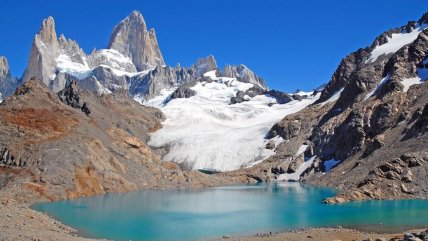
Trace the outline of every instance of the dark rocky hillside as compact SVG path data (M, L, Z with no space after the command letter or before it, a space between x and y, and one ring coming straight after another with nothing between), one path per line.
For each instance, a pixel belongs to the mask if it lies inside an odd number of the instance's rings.
M271 169L265 179L277 179L279 167L285 170L294 163L303 163L294 155L302 144L309 145L303 155L306 159L316 156L314 163L302 175L301 180L312 184L333 186L342 190L339 196L325 201L332 202L341 202L349 200L403 198L428 198L428 146L427 141L428 83L424 81L428 55L428 13L417 22L410 22L402 27L388 31L379 36L370 47L360 49L344 58L330 81L322 92L320 98L316 103L300 112L286 117L271 129L269 137L279 135L286 140L277 149L277 154L266 162ZM393 34L403 34L414 33L416 39L404 45L395 52L373 57L376 48L389 43ZM327 165L333 160L335 165L330 171ZM341 95L334 101L329 101L336 95Z

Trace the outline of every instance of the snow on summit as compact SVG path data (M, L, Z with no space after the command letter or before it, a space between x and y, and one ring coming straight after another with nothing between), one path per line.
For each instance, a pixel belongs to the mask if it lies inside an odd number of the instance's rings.
M167 147L168 152L162 159L179 163L194 169L213 169L223 171L234 170L254 164L274 154L274 151L265 149L267 141L265 137L272 125L280 120L285 116L296 112L313 103L319 98L319 94L300 101L295 100L286 104L275 104L269 107L270 103L277 103L274 98L264 95L260 95L238 104L230 104L230 99L235 96L238 90L244 91L250 89L254 84L240 82L233 78L216 77L214 70L203 75L210 78L213 82L200 82L190 89L196 91L196 95L189 98L173 99L166 103L170 95L174 90L164 90L161 96L144 102L145 105L153 106L161 109L167 118L163 124L163 128L152 134L148 144L154 148Z
M425 23L424 25L414 28L410 33L394 33L391 37L387 37L387 43L380 45L376 46L376 48L371 52L371 56L370 57L366 62L367 63L371 63L375 61L376 61L379 56L394 53L406 45L411 43L415 41L421 31L428 27Z

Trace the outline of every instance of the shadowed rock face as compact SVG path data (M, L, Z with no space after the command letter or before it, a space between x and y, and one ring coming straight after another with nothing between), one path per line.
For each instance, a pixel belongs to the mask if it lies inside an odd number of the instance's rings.
M89 106L86 102L81 103L80 100L80 92L81 92L76 81L72 81L67 87L58 93L58 95L61 101L66 104L74 108L78 108L79 109L88 116L92 113L91 112Z
M135 65L138 71L141 71L152 68L159 65L161 66L165 65L162 54L161 54L154 29L148 30L142 14L135 10L131 15L117 25L114 29L109 42L108 47L110 49L114 49L126 56L130 58Z

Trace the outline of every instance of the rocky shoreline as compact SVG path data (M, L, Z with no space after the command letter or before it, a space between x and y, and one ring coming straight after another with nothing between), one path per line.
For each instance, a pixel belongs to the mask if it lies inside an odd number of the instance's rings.
M365 232L353 229L349 229L340 227L334 228L309 228L276 233L263 233L245 237L236 237L234 238L226 236L218 240L249 241L281 241L285 240L290 241L311 241L315 240L320 241L396 241L423 241L428 240L427 232L428 230L413 230L403 234L399 233L387 233Z

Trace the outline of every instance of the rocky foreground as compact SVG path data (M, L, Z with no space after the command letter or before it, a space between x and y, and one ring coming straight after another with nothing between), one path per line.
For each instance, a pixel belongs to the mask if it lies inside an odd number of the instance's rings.
M291 241L311 241L315 240L324 241L423 241L428 240L427 230L416 230L404 234L372 233L362 232L350 229L345 229L340 227L338 228L313 228L280 233L267 233L257 234L251 237L233 238L226 236L221 240L250 241L284 241L282 240Z

